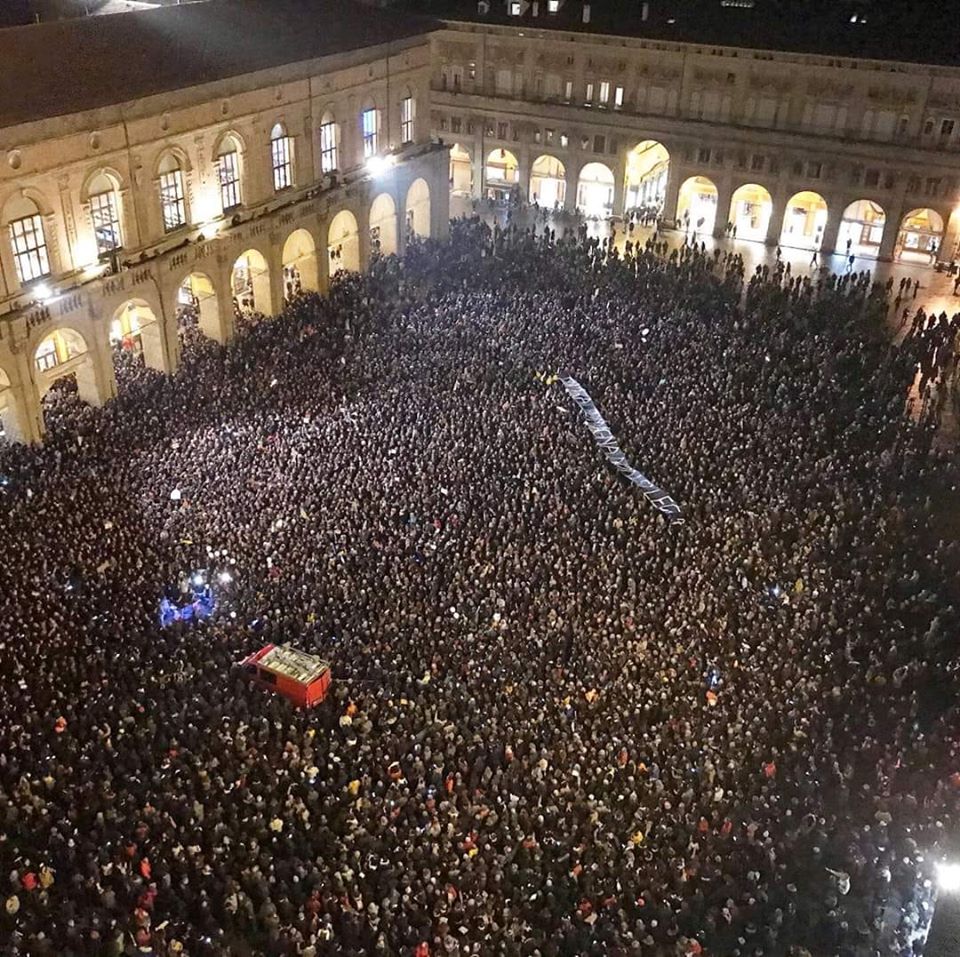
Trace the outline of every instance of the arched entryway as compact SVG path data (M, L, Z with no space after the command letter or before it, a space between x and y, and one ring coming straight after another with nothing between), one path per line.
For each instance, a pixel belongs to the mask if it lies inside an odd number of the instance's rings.
M145 300L133 299L121 305L114 313L110 323L109 338L114 355L115 366L119 369L142 360L147 367L163 372L167 367L164 351L162 322L153 309Z
M374 200L370 208L369 223L371 250L385 256L396 254L398 247L396 205L392 196L387 193L381 193Z
M282 250L283 285L284 300L289 301L303 292L315 292L319 290L318 271L315 242L308 230L299 227L287 237Z
M455 144L450 151L450 169L449 176L451 196L471 197L473 193L473 168L471 156L468 150L460 144Z
M423 178L419 178L412 183L407 192L405 203L405 221L406 235L427 238L431 237L431 202L429 186Z
M350 271L360 271L359 232L357 221L353 213L348 210L342 210L334 216L329 226L327 243L329 263L329 275L332 276L341 270Z
M530 202L548 209L558 209L563 207L566 193L566 172L564 164L558 159L550 155L541 155L534 162L531 169L530 188Z
M179 286L177 301L177 323L178 333L183 341L188 341L193 333L198 332L215 341L222 341L224 337L222 333L218 297L212 280L206 273L195 272L186 276Z
M249 249L240 255L234 264L231 276L231 288L235 308L241 314L249 316L257 313L267 316L273 314L271 294L269 268L265 258L257 249Z
M733 230L731 234L735 238L762 242L766 240L773 207L771 195L764 187L757 184L745 184L737 189L732 196L728 222L732 225Z
M519 182L519 166L516 156L510 151L503 148L499 148L491 151L487 156L485 168L485 185L487 198L496 201L505 201L509 199L512 192Z
M91 352L85 339L77 330L67 327L61 327L49 331L39 342L34 351L34 360L36 371L36 383L40 399L44 401L55 385L65 380L74 380L77 394L81 400L95 406L101 406L109 397L98 379L95 364L95 357ZM56 390L60 399L72 388L64 382L64 388ZM44 403L48 412L51 400L55 401L52 397Z
M626 213L659 213L664 203L670 158L668 150L660 142L646 139L634 147L627 156L624 205Z
M930 264L936 261L943 240L944 226L942 215L930 208L917 208L906 214L901 222L896 247L895 259L902 262Z
M577 201L577 209L584 215L588 217L607 218L613 214L615 183L613 172L604 163L594 162L585 165L581 170L578 178Z
M701 176L689 177L680 187L677 206L677 222L685 231L691 229L698 234L713 234L717 213L718 191L716 186L709 178Z
M887 217L883 208L872 200L860 199L848 205L843 213L837 240L836 252L846 255L878 257Z
M780 245L816 251L820 249L829 213L827 203L821 195L812 191L803 191L796 194L787 202L780 240Z

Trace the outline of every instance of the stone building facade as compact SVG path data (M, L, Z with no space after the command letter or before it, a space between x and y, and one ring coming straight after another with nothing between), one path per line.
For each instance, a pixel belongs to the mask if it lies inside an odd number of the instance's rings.
M350 48L86 110L3 124L0 132L0 416L8 440L38 441L44 433L42 398L59 377L74 375L82 398L98 406L115 395L114 354L121 346L139 350L148 366L171 374L179 365L178 323L196 316L203 333L222 343L232 336L237 315L245 311L274 315L297 289L325 291L333 271L364 268L375 250L400 253L411 235L442 238L448 225L447 150L431 140L429 128L430 44L422 29L366 46L362 38ZM97 19L108 27L117 16Z
M736 227L738 238L925 264L956 255L960 219L953 214L960 199L960 70L951 67L702 44L554 28L545 3L515 5L522 23L449 20L433 35L432 122L435 133L453 145L450 177L453 194L496 197L515 189L523 198L603 216L650 204L659 206L666 221L720 236Z

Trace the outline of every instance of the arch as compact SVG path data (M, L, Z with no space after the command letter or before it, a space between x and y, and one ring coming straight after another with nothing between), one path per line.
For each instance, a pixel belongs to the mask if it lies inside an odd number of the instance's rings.
M734 238L762 242L766 240L773 209L772 197L766 188L757 184L744 184L733 193L728 217L728 221L733 227Z
M450 151L450 168L449 177L451 196L473 196L473 168L472 159L469 151L457 142Z
M151 305L144 299L130 299L116 309L111 320L109 330L109 340L114 349L130 353L142 354L145 364L150 368L165 371L167 367L164 356L162 323Z
M284 244L282 252L282 262L284 286L284 300L288 301L301 292L319 292L318 268L315 242L310 232L302 227L291 232Z
M287 136L287 130L285 125L282 121L278 121L272 128L270 136L271 140L281 138Z
M83 335L74 328L65 326L55 326L46 330L39 339L33 351L33 359L36 371L36 381L39 397L41 401L59 379L71 376L75 378L80 398L91 405L100 406L104 400L96 381L93 359L87 342Z
M816 251L820 249L829 213L827 203L821 195L812 191L801 191L787 201L780 239L781 245Z
M4 222L8 222L12 219L17 218L16 213L20 210L30 207L41 215L46 216L52 214L53 209L42 192L29 186L16 189L7 195L2 204L3 216Z
M235 151L241 154L245 151L245 139L232 128L221 132L215 141L212 154L214 161L223 154Z
M510 194L519 181L519 164L517 158L511 151L504 148L496 148L489 153L486 159L485 170L486 191L488 198L496 200L508 198Z
M591 162L582 167L578 176L577 205L578 210L588 217L609 217L613 212L615 185L614 175L608 166L599 162Z
M537 202L540 206L548 208L562 208L565 200L566 190L566 170L564 164L557 158L548 154L538 156L531 167L530 190L530 202Z
M670 159L670 153L662 143L652 140L645 140L636 145L627 155L626 169L624 211L640 210L660 212L664 204Z
M231 274L231 289L235 308L242 314L259 313L265 315L273 314L271 295L269 268L266 258L257 250L252 248L242 252L235 262Z
M929 264L935 262L943 239L944 225L942 216L933 208L917 208L907 213L901 221L897 240L895 256L896 261Z
M846 255L878 257L886 222L886 214L882 206L870 199L860 199L848 204L843 213L837 238L836 251Z
M423 178L418 178L410 186L407 192L405 202L405 223L407 236L415 236L428 239L431 235L431 199L429 185Z
M88 203L91 196L107 192L112 190L118 192L123 188L123 180L118 171L110 167L98 167L90 172L85 179L80 194L82 203Z
M385 256L396 254L398 250L396 205L394 199L389 193L383 192L376 197L371 205L368 220L368 225L370 233L371 249Z
M213 280L204 272L193 272L184 277L178 288L177 303L177 317L178 331L182 337L187 335L190 329L196 327L207 337L216 341L223 340L220 325L220 311L219 300Z
M158 178L164 173L179 171L191 171L191 166L188 153L180 147L175 145L170 145L163 148L158 155L155 163L154 178Z
M330 277L341 271L360 271L359 230L356 218L351 211L345 209L338 212L330 222L327 235L327 243Z
M684 229L690 228L697 234L713 234L717 214L718 192L716 185L709 178L698 175L689 178L681 184L678 195L677 212L677 222L683 224Z

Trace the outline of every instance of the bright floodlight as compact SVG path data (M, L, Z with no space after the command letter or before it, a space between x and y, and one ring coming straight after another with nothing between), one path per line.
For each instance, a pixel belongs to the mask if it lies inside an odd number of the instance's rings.
M41 283L34 287L34 293L38 299L43 300L50 298L53 292L47 283Z
M218 579L221 584L226 584L231 583L233 579L229 572L224 571L219 574Z
M385 156L373 156L368 159L366 165L367 170L371 175L376 176L382 175L395 165L395 158L391 155Z
M200 572L198 572L193 575L192 581L194 585L198 587L204 585L204 575Z
M956 893L960 892L960 864L956 863L938 863L936 866L936 871L939 887L943 891L947 893Z

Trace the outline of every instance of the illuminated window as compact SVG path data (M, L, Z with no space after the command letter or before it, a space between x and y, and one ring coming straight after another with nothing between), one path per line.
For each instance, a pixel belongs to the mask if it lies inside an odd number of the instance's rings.
M270 143L274 188L278 192L290 188L293 184L292 138L287 135L282 125L278 124L273 129Z
M378 112L376 108L370 108L363 111L361 115L361 124L363 147L363 154L365 159L376 155L379 149L378 122Z
M586 84L586 90L585 101L586 105L592 105L594 94L594 85L591 81Z
M620 86L615 87L614 104L615 109L621 109L624 101L624 88Z
M50 274L50 268L42 221L39 212L13 221L9 224L9 228L18 279L22 285Z
M558 13L560 4L560 0L547 0L547 12L550 14L554 14Z
M97 194L90 196L90 206L98 254L105 255L121 247L120 226L115 193L111 191Z
M167 232L178 229L186 223L186 212L182 170L175 156L168 154L161 163L159 169L159 183L161 207L164 228Z
M51 336L46 339L41 343L36 352L35 359L36 366L39 371L48 371L59 364L59 358L57 354L55 339Z
M320 127L320 144L321 170L324 174L338 169L338 147L337 142L338 136L337 125L333 119L325 117Z
M610 83L606 81L601 81L599 89L599 102L601 106L605 106L608 104L610 96Z
M238 208L241 204L239 157L236 145L232 139L228 138L223 146L223 150L218 156L217 163L221 202L223 211L227 212Z
M415 120L415 102L412 96L406 96L401 102L401 141L403 144L412 143L415 138L414 122Z

